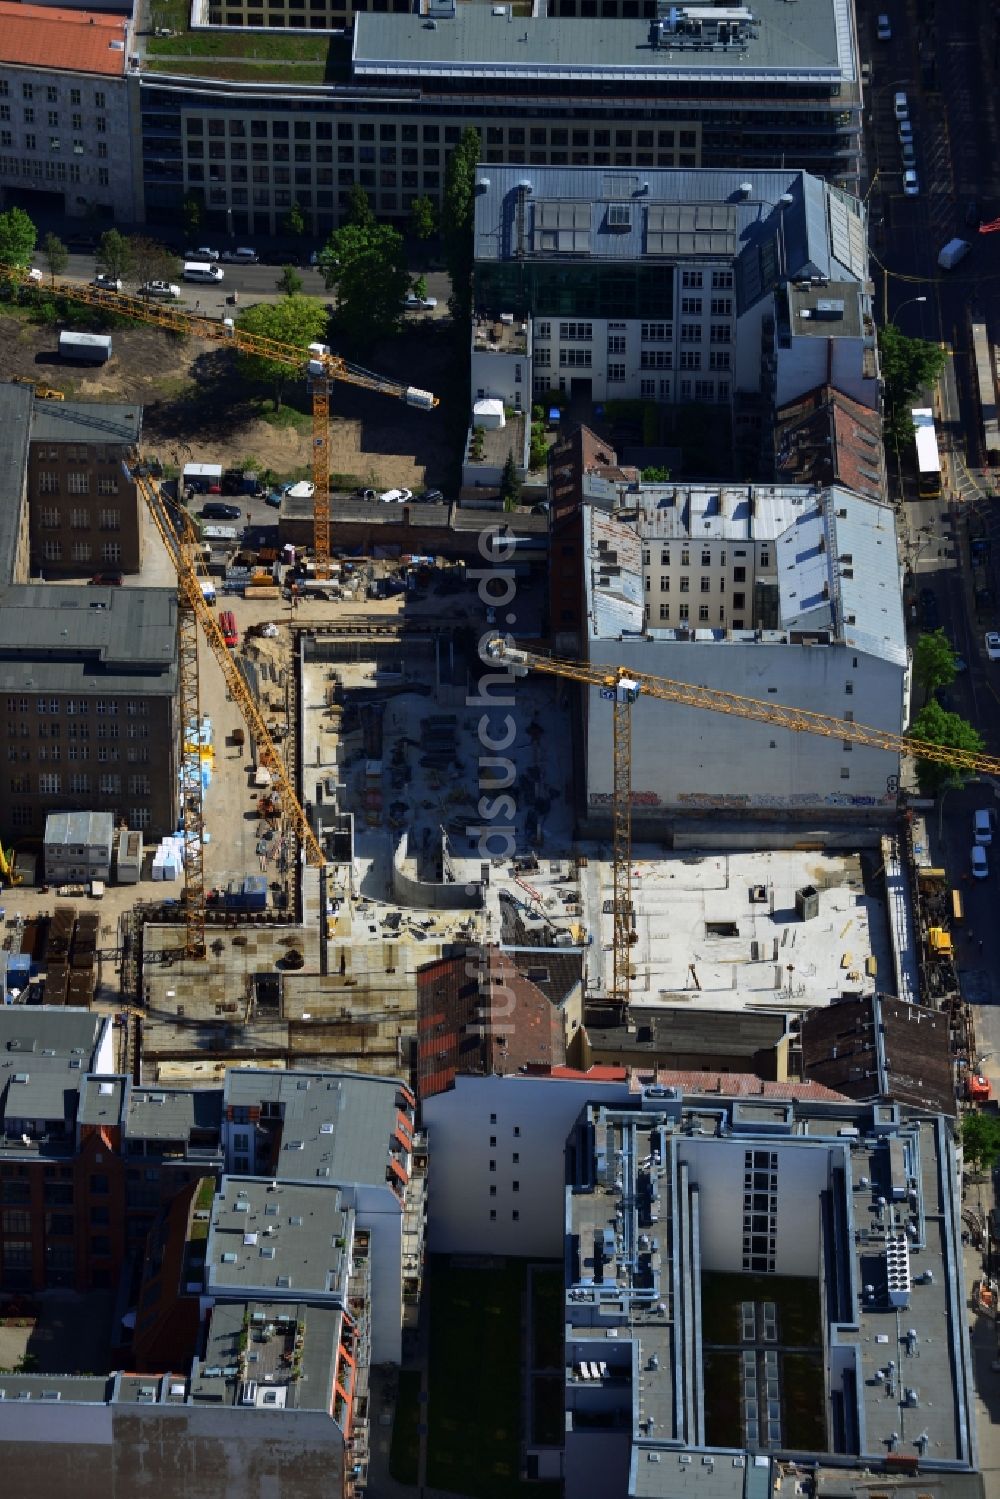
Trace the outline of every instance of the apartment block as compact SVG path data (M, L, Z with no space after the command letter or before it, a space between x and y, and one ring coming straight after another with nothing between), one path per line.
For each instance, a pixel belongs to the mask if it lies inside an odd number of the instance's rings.
M622 491L618 502L634 511L627 523L591 507L583 512L588 659L800 709L832 714L900 734L907 723L910 684L894 514L890 508L836 486L819 492L806 486L640 485ZM724 812L737 818L860 819L894 815L899 756L841 739L802 734L739 716L642 697L633 712L633 817L650 830L686 813ZM607 816L612 794L612 717L595 688L585 705L588 810L599 819ZM683 746L683 753L664 754L670 744Z
M917 1488L965 1474L972 1495L978 1466L954 1144L947 1122L936 1114L904 1113L895 1105L682 1097L680 1090L655 1086L639 1091L628 1109L588 1104L568 1140L565 1192L565 1439L563 1477L568 1499L598 1492L663 1499L690 1490L685 1468L710 1479L704 1491L734 1499L778 1489L791 1461L809 1465L817 1493L855 1493L851 1472L919 1475Z
M127 57L131 42L131 22L119 15L8 2L0 3L0 183L8 203L18 203L30 213L36 207L72 217L131 222L141 218L141 180L133 172L133 139Z
M643 170L498 166L485 161L478 169L475 220L475 302L480 315L473 333L473 394L519 406L529 388L535 400L633 400L731 406L742 398L767 411L825 380L866 406L878 405L877 359L867 282L864 208L857 200L803 171Z
M0 829L7 840L41 839L49 812L106 811L132 828L159 834L174 829L177 813L177 608L174 590L14 585L0 588L0 705L4 706L0 743L5 789L0 816Z
M558 13L516 17L511 6L435 4L424 14L405 13L396 0L381 14L338 0L309 11L294 3L213 5L198 34L225 25L234 60L214 59L211 74L199 69L197 89L166 49L136 42L145 211L150 224L174 224L186 196L203 204L206 225L242 236L277 232L292 203L298 203L316 237L336 226L355 184L366 188L378 217L402 222L418 194L441 200L448 151L470 125L480 131L484 162L645 172L653 168L736 167L757 172L788 165L819 174L850 189L858 183L862 98L853 15L842 0L762 0L763 14L735 9L722 30L703 8L680 6L657 18L635 0L603 0L597 17L595 0L572 0ZM294 72L254 57L255 81L245 78L255 35L264 27L297 32L302 56Z
M140 572L142 563L141 501L130 471L138 457L143 412L139 405L37 401L32 414L28 475L31 570L47 579L103 571Z

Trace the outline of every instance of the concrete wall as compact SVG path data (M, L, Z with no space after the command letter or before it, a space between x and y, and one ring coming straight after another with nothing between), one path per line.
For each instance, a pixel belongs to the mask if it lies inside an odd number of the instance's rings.
M205 1499L205 1495L240 1495L244 1499L327 1499L341 1492L344 1468L341 1430L325 1413L289 1410L272 1412L207 1406L73 1406L64 1399L58 1403L0 1403L0 1441L3 1445L5 1492L11 1496L44 1494L46 1499L103 1499L128 1494L133 1499Z
M734 1134L721 1139L679 1138L676 1143L679 1162L688 1163L692 1185L697 1186L701 1198L699 1223L701 1264L705 1271L740 1273L742 1269L744 1172L745 1154L740 1137ZM753 1136L744 1149L773 1151L778 1155L775 1274L818 1278L820 1259L820 1195L829 1185L829 1150L823 1146L811 1148L798 1139L794 1145Z
M479 883L473 886L452 882L435 883L418 880L405 872L402 865L409 856L408 845L408 833L404 831L393 854L393 897L398 904L419 909L448 910L481 909L483 902L483 888Z
M421 1114L428 1133L431 1168L428 1178L428 1250L433 1253L505 1254L562 1258L565 1226L564 1142L583 1106L591 1100L625 1107L630 1098L623 1083L540 1077L457 1077L454 1088L424 1101Z
M652 822L659 813L713 810L741 814L776 812L786 815L868 816L875 809L891 810L896 800L891 778L899 774L898 756L857 746L846 752L843 741L790 731L724 714L642 698L633 711L633 790L635 819ZM841 645L821 646L671 640L667 641L591 641L589 658L595 663L620 664L664 676L828 714L854 713L855 720L898 733L903 729L904 668ZM592 813L611 806L613 713L594 688L587 704L587 804Z

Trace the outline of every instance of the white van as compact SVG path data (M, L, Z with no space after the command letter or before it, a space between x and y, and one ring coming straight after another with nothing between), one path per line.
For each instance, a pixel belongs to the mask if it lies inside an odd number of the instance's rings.
M217 283L223 281L224 273L220 267L207 262L185 262L183 268L183 280L190 282L200 282Z

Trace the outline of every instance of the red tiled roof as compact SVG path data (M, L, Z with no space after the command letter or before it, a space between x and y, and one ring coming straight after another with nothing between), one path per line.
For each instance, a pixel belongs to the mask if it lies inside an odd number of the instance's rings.
M675 1086L686 1095L716 1094L722 1097L782 1099L812 1101L843 1101L843 1095L815 1082L779 1082L765 1081L753 1074L691 1070L657 1069L654 1083L660 1086ZM567 1067L552 1067L550 1074L553 1078L599 1081L628 1081L631 1091L637 1091L654 1080L652 1070L601 1065L582 1071Z
M0 0L0 61L55 71L123 76L126 68L126 50L124 46L113 48L112 41L126 42L127 25L122 18L89 12L54 9Z

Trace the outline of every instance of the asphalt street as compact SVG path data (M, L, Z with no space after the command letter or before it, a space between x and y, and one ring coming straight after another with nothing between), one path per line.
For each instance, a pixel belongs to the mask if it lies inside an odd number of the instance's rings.
M278 284L284 262L245 265L219 262L224 273L223 282L217 285L188 284L177 278L181 298L169 304L207 311L234 311L229 300L236 291L240 307L262 301L276 301L283 295ZM438 307L431 311L405 313L407 319L439 318L448 316L447 302L450 295L450 280L445 272L413 272L413 277L422 274L427 284L427 296L437 299ZM94 279L96 269L94 253L71 253L63 279L73 282L88 283ZM296 268L303 281L303 295L329 300L331 295L326 289L322 275L317 269L299 264ZM36 253L35 264L44 270L44 260Z

